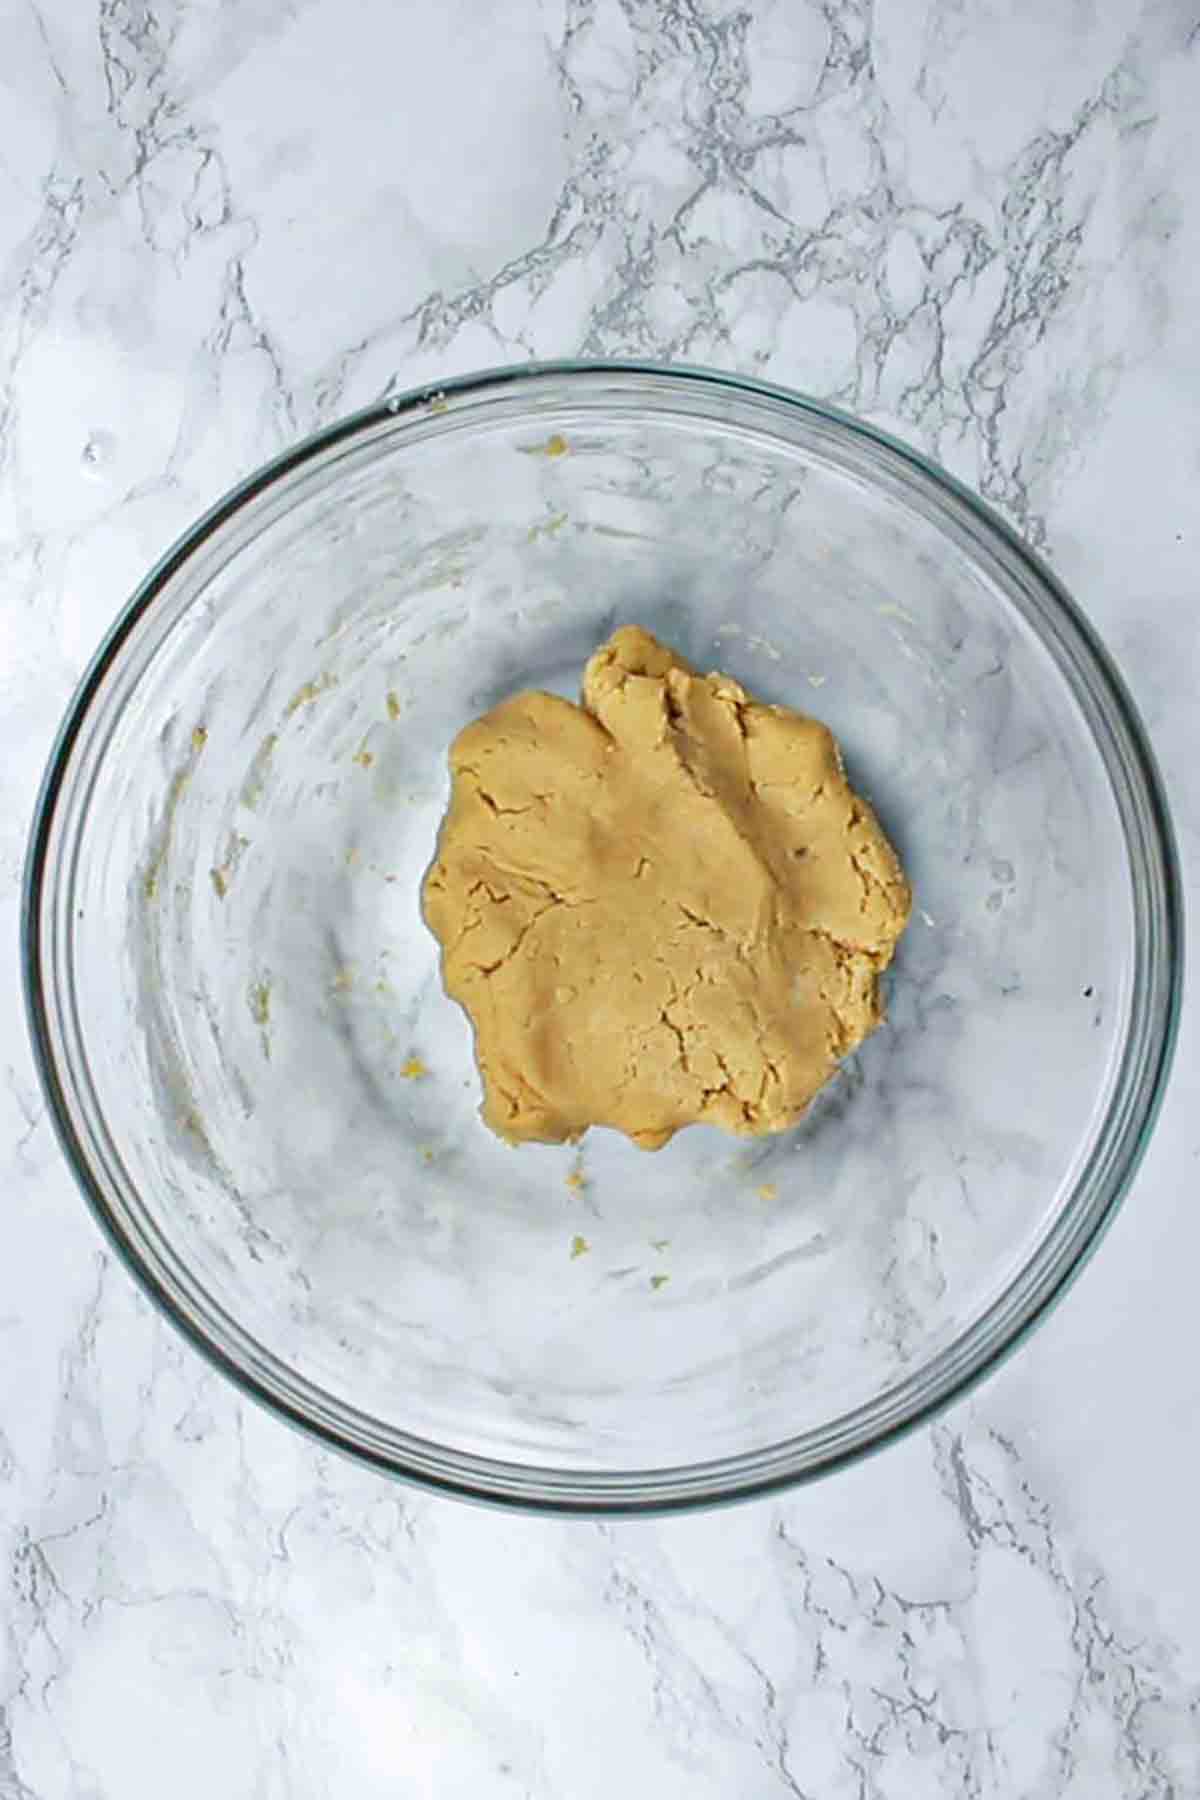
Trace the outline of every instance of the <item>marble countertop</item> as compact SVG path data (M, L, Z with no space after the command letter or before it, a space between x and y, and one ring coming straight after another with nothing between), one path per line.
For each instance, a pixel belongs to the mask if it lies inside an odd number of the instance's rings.
M506 1516L413 1493L321 1452L238 1397L158 1320L102 1246L48 1130L16 1001L18 880L32 796L59 715L87 656L148 562L229 483L300 433L388 391L527 356L636 354L756 372L857 409L940 458L997 504L1052 561L1099 626L1133 686L1166 770L1185 860L1194 875L1200 814L1196 750L1200 230L1200 15L1190 0L1013 6L968 0L447 0L9 0L0 25L0 888L9 997L0 1035L0 1800L308 1800L385 1795L905 1800L936 1796L1181 1800L1200 1794L1200 1375L1194 1290L1200 1258L1200 1041L1189 1012L1168 1103L1138 1182L1094 1264L1038 1336L966 1402L883 1456L811 1489L715 1515L603 1524Z

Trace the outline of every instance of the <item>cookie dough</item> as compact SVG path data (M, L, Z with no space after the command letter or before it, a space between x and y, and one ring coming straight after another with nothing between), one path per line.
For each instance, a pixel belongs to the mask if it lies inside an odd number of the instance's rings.
M522 692L462 731L451 748L452 796L422 895L425 920L441 943L444 985L473 1021L487 1124L508 1142L577 1140L591 1125L613 1126L646 1150L659 1148L688 1123L705 1122L744 1136L776 1132L794 1123L835 1068L881 1020L878 980L909 917L910 892L901 868L869 806L848 787L836 741L821 723L786 708L759 703L724 674L702 676L645 630L621 628L586 664L581 706L544 692Z

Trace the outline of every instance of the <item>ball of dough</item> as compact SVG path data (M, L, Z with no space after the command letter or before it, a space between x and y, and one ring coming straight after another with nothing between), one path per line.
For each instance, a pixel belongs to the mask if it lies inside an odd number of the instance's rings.
M581 706L543 692L520 693L465 728L451 748L452 796L422 895L425 919L441 944L444 986L472 1019L487 1124L508 1142L576 1140L593 1124L614 1127L645 1149L659 1148L688 1123L706 1122L743 1136L775 1132L792 1125L839 1064L881 1020L878 981L910 916L910 893L903 872L871 809L848 785L835 739L821 723L786 708L760 704L724 674L702 676L643 629L625 626L592 656L585 671Z

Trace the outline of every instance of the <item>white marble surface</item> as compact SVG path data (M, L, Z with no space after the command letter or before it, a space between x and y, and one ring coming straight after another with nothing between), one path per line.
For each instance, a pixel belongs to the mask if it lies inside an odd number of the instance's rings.
M155 0L2 0L0 30L0 887L9 998L0 1032L0 1800L313 1800L326 1796L724 1796L923 1800L927 1796L1182 1800L1200 1794L1200 1376L1194 1291L1200 1256L1200 1043L1189 1014L1167 1106L1142 1174L1102 1252L1057 1315L977 1396L897 1449L819 1487L721 1515L606 1526L503 1516L413 1494L327 1456L237 1399L152 1313L104 1251L52 1141L30 1064L16 992L17 883L32 794L57 718L87 655L148 561L233 478L316 423L392 389L527 355L640 353L760 372L863 411L939 456L1006 511L1070 582L1119 657L1156 738L1193 876L1200 820L1196 751L1200 222L1200 14L1192 0L824 0L504 0Z

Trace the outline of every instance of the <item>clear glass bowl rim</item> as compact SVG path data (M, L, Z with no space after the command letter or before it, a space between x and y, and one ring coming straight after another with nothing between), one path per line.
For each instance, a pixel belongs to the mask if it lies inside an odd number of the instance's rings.
M238 1389L317 1440L389 1474L464 1498L538 1511L574 1514L651 1514L763 1495L832 1472L927 1422L998 1365L1055 1305L1093 1252L1137 1173L1161 1106L1176 1042L1183 987L1183 905L1178 853L1162 778L1133 699L1094 629L1045 563L978 495L904 442L847 412L776 385L711 369L623 360L534 362L480 371L391 396L312 433L233 487L168 549L127 601L80 680L55 739L34 811L22 892L21 960L28 1025L46 1103L65 1157L111 1247L161 1312ZM213 1303L206 1321L133 1232L74 1124L72 1072L54 1055L51 1013L58 1001L43 978L47 910L63 871L50 860L56 818L71 781L73 752L134 631L184 564L257 501L333 450L389 427L419 424L453 399L456 415L513 389L569 405L597 384L611 390L650 384L664 392L758 401L780 414L798 413L856 441L953 508L1001 558L1021 571L1041 613L1039 631L1091 701L1089 720L1125 825L1135 912L1135 964L1130 1022L1108 1112L1071 1195L1033 1258L967 1331L930 1363L833 1425L732 1458L687 1466L605 1473L527 1466L462 1453L391 1430L293 1376Z

